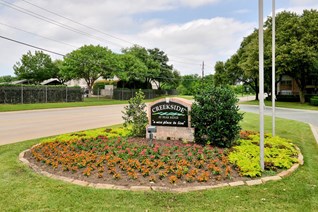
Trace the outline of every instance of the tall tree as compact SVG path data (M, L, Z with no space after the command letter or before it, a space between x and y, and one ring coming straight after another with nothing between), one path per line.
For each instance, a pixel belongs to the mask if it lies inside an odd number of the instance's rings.
M92 45L85 45L73 51L65 56L64 60L63 68L61 71L65 77L78 79L82 78L87 82L88 89L91 94L92 87L94 83L98 78L102 76L106 79L112 77L113 70L117 68L116 60L114 60L114 53L107 48L99 45L96 46Z
M116 76L120 78L122 81L127 83L130 81L138 81L143 82L146 80L147 72L147 68L145 64L132 54L128 53L116 56L118 57L118 63L119 63L117 71L115 71Z
M53 63L50 56L46 54L41 51L36 51L33 55L30 50L29 52L28 50L27 54L22 55L21 61L17 62L13 67L15 75L20 79L26 79L38 84L43 81L54 77L56 72L56 68Z
M154 59L146 49L146 48L136 45L133 46L122 50L123 54L130 55L134 56L136 58L141 62L143 63L146 68L147 69L143 69L143 77L147 84L150 84L152 80L160 75L159 70L160 72L160 64L156 61Z
M278 14L276 18L276 49L277 55L276 60L277 72L281 75L285 74L292 77L295 81L299 89L300 102L304 104L305 100L306 87L317 71L316 63L318 55L318 29L317 25L318 19L318 10L304 10L303 15L298 15L295 13L285 11ZM267 24L269 29L271 29L271 20L269 20Z
M153 60L159 64L159 68L158 71L156 71L153 77L154 82L158 82L158 88L160 89L162 85L166 84L170 84L175 82L175 74L177 74L173 72L173 67L172 65L168 65L169 59L166 53L157 48L153 48L155 49L148 49L148 51L152 59Z

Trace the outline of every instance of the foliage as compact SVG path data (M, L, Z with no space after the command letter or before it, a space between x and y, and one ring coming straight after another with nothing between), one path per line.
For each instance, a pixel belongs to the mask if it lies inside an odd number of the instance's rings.
M33 55L30 50L29 52L28 50L27 54L22 55L21 61L17 62L13 67L15 75L20 79L27 79L32 81L37 84L45 80L56 77L58 70L57 68L52 61L50 56L46 54L41 51L36 51Z
M40 140L32 140L0 146L0 161L4 161L0 167L0 188L1 192L0 208L6 211L63 211L67 210L74 211L142 211L222 211L271 211L275 210L292 211L318 211L318 147L308 124L284 119L277 118L276 133L281 136L289 139L301 149L305 159L305 164L299 168L296 172L280 181L270 182L257 186L248 186L217 188L193 192L182 193L168 192L137 192L108 189L97 189L86 186L79 186L53 179L37 174L27 166L17 160L19 153L42 141ZM259 130L258 115L251 113L245 113L241 128L251 130ZM271 117L265 115L265 131L271 132ZM192 201L198 199L201 201Z
M144 102L144 98L145 98L144 94L140 89L136 94L136 96L132 98L128 101L129 106L125 106L123 113L124 114L123 118L125 122L124 125L126 127L130 125L132 126L131 132L133 136L142 137L146 136L146 126L148 122L147 114L145 110L146 106Z
M103 136L108 138L110 139L114 139L120 137L124 138L128 137L130 131L126 131L128 130L121 127L116 127L118 128L102 128L90 130L82 131L71 133L55 136L51 138L42 139L42 142L46 142L45 143L58 141L61 142L65 142L77 140L95 138L99 136Z
M195 74L193 75L185 75L181 77L181 82L180 84L177 88L178 93L181 95L194 95L198 87L202 82L202 79L200 79L199 75Z
M78 49L71 52L71 53L67 54L64 60L63 68L61 69L62 75L67 78L78 79L83 78L86 82L88 86L89 91L91 92L92 87L94 83L98 78L102 76L106 79L112 77L113 73L113 69L118 67L117 61L112 51L105 47L100 46L88 45L84 45Z
M185 180L189 183L194 181L203 182L219 181L225 179L229 179L233 172L232 167L226 155L226 150L215 148L208 146L204 147L196 144L183 144L180 142L173 142L169 143L157 142L151 147L145 142L144 143L129 141L120 138L116 139L111 139L107 136L87 137L81 136L79 132L77 138L69 137L70 140L64 137L57 138L53 141L43 143L32 148L31 151L34 158L38 161L51 167L57 171L60 170L64 172L80 172L87 177L94 175L101 179L111 175L114 180L118 180L124 177L129 179L138 181L138 178L147 178L151 181L162 180L166 177L171 184L176 184ZM112 133L111 128L108 132Z
M8 83L16 80L17 78L10 75L6 75L4 76L0 76L0 83Z
M316 97L313 97L310 99L310 103L311 105L318 106L318 96L314 96Z
M259 141L260 139L259 134L251 133L248 137L244 136L243 139L239 140L237 146L233 147L233 151L229 155L229 160L237 166L242 176L246 176L251 177L261 176L260 158ZM264 154L265 168L266 170L277 171L277 169L287 169L291 167L294 163L298 162L297 156L298 152L293 144L287 139L278 137L278 136L273 137L269 135L265 135L264 148L265 146Z
M295 13L283 11L276 15L276 84L280 81L282 75L287 75L293 78L299 88L299 97L301 103L305 103L306 86L313 83L317 83L318 69L317 61L318 49L317 41L318 37L317 28L318 14L318 10L305 10L299 15ZM250 85L256 94L256 100L258 100L259 85L258 84L258 30L254 30L251 34L244 38L239 48L235 54L223 64L222 62L217 62L215 69L217 79L216 83L226 84L228 82L234 83L238 81L244 82L245 85ZM272 21L270 16L265 24L264 39L264 82L265 92L270 92L271 88L271 77L272 61L271 57L272 51L271 39L272 33Z
M238 136L240 129L239 122L244 117L239 112L239 107L235 104L239 101L235 96L234 92L228 88L215 87L206 85L205 87L200 90L202 91L194 96L195 101L192 106L191 115L192 126L195 128L195 138L196 142L204 143L205 144L209 143L215 145L223 147L230 147Z

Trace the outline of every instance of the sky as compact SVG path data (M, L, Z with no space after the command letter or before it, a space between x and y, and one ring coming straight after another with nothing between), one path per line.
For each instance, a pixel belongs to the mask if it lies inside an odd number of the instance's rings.
M192 74L201 74L203 60L205 74L213 74L215 61L225 61L237 51L243 39L258 27L258 0L147 0L55 0L51 1L43 0L0 0L0 76L7 75L14 76L13 65L21 59L22 55L29 51L34 52L36 49L20 44L25 43L64 55L84 45L99 45L107 47L116 53L120 53L121 49L130 47L136 44L150 49L158 48L167 54L173 67L183 75ZM318 9L318 0L276 0L276 13L285 10L300 13L305 9ZM264 21L271 15L272 7L272 0L264 0ZM53 60L63 58L56 54L47 52Z

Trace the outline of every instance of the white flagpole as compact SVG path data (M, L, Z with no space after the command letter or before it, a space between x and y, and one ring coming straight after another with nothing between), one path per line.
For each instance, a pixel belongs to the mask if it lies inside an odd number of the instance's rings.
M275 136L275 102L276 92L275 73L275 52L275 46L276 44L275 40L276 36L275 29L276 31L275 10L275 0L272 0L272 135Z
M264 42L263 21L263 0L259 0L259 104L260 124L260 165L263 172L264 169Z

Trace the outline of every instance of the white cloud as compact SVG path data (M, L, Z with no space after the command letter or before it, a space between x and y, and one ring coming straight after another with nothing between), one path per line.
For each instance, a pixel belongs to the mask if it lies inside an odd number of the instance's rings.
M175 61L182 62L182 63L175 63L175 67L180 70L184 74L188 74L192 72L197 72L192 69L196 67L199 71L199 64L203 61L210 65L211 70L215 60L224 60L231 56L238 48L242 38L252 31L254 24L252 23L244 23L230 19L218 17L211 19L201 19L178 25L174 24L158 27L139 33L138 37L140 41L145 41L150 45L156 45L164 50L169 55L179 56L177 57L173 57ZM189 65L186 68L185 65Z

